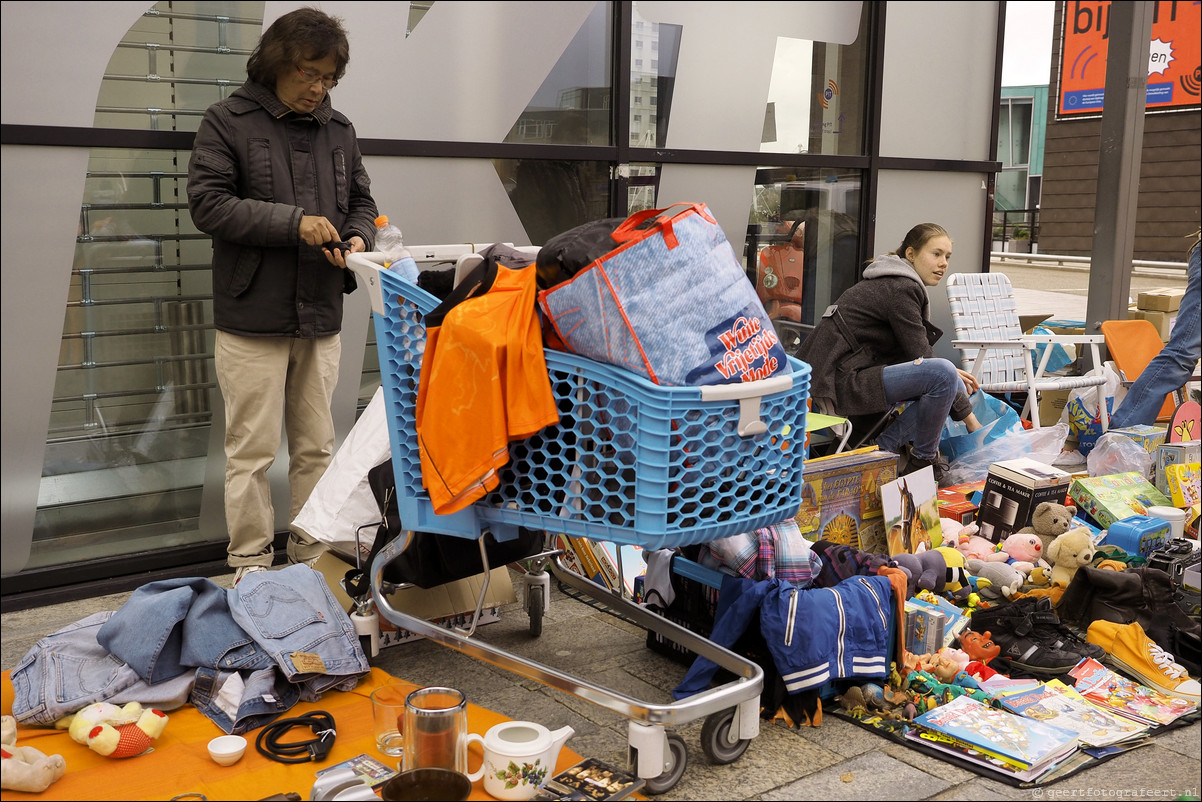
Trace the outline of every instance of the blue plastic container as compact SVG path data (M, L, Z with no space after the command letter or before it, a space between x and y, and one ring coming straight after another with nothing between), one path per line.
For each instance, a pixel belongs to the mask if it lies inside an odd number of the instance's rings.
M1170 523L1163 519L1145 515L1136 515L1115 522L1109 529L1103 542L1107 545L1117 546L1130 554L1137 554L1146 557L1155 551L1168 545L1172 537Z
M700 387L664 387L598 361L549 349L544 353L561 422L528 439L510 444L510 461L500 472L500 487L475 505L451 515L435 515L422 483L415 414L422 356L426 340L423 316L440 303L436 297L384 269L379 273L386 314L373 316L387 410L400 517L406 529L477 538L487 528L500 540L513 536L518 526L655 549L702 543L777 523L796 515L801 497L810 366L791 357L792 387L754 400L703 400ZM766 431L746 436L739 434L741 426L756 415Z

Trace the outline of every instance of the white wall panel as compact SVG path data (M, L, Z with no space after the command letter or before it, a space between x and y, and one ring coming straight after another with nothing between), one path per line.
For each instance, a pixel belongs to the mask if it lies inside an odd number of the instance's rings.
M922 222L934 222L943 226L953 238L953 254L949 269L953 272L979 272L982 259L982 229L986 214L985 174L890 170L879 173L876 236L873 253L878 254L895 251L910 228ZM954 336L945 284L927 289L931 300L931 321L943 330L943 337L935 346L936 355L950 359L959 365L959 353L949 345Z
M983 160L996 158L990 151L991 123L996 103L994 95L998 2L942 3L890 1L886 7L886 20L880 156L889 157Z

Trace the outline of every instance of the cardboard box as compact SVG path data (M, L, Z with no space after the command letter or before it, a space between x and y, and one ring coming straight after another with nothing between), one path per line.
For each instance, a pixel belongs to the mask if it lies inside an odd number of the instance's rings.
M905 642L907 651L913 654L933 654L943 647L944 643L946 616L942 610L934 609L911 598L904 604L906 619Z
M985 481L978 517L980 536L998 544L1011 534L1030 524L1032 514L1038 504L1047 501L1064 504L1072 476L1057 468L1026 457L992 463Z
M428 589L413 587L399 589L388 597L389 602L395 609L446 627L470 625L484 581L482 574ZM513 581L507 567L500 566L491 570L488 590L477 626L500 621L500 606L517 601ZM332 593L345 610L350 610L355 604L339 583L352 566L334 554L327 552L318 559L314 568L322 573ZM381 649L422 639L421 635L397 627L380 615L379 645Z
M1080 512L1086 514L1102 529L1107 529L1116 522L1132 516L1146 514L1149 506L1173 506L1170 499L1159 491L1138 471L1123 473L1077 479L1073 481L1068 494Z
M1184 296L1184 288L1161 288L1138 293L1136 306L1140 309L1167 312L1173 312L1177 311Z
M1108 432L1125 436L1133 440L1151 454L1155 455L1158 448L1165 440L1168 430L1153 425L1139 424L1117 429L1109 429Z
M1154 481L1156 488L1166 495L1170 493L1165 472L1167 466L1180 463L1194 463L1202 461L1202 440L1191 440L1174 443L1162 443L1157 449Z
M1036 314L1032 315L1019 315L1020 327L1023 333L1030 334L1035 326L1039 325L1053 316L1050 314Z
M1055 318L1045 322L1044 325L1055 334L1059 334L1080 335L1085 333L1085 321Z
M971 524L976 518L979 507L978 503L972 497L983 490L985 482L981 481L942 488L937 489L937 500L940 517L957 521L962 525ZM949 538L953 533L944 532L944 538Z
M807 540L814 541L821 539L866 550L884 539L883 514L879 487L896 479L898 455L869 446L848 452L806 460L803 471L802 501L795 518L801 533ZM881 526L874 528L878 518Z
M1061 420L1064 416L1071 390L1047 390L1039 392L1039 412L1041 426L1049 426Z
M1162 342L1166 342L1169 338L1176 313L1163 311L1136 309L1128 311L1128 318L1133 319L1145 319L1153 324Z

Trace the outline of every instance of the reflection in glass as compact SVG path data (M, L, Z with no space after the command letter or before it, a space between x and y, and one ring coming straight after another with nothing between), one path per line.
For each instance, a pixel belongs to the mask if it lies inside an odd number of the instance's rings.
M866 102L868 47L871 13L859 13L859 30L854 43L843 45L786 37L776 37L771 81L764 115L761 151L767 153L802 153L852 155L865 153L864 123ZM630 97L629 144L633 147L665 147L683 26L648 21L640 18L636 2L631 27Z
M528 236L529 244L541 245L554 236L589 221L606 217L609 204L609 165L604 162L540 159L498 160L494 165Z
M30 567L112 556L201 539L196 529L212 411L210 241L191 226L184 198L188 152L96 150L92 153L85 182L49 428Z
M518 143L549 143L569 145L610 145L611 60L610 46L612 25L610 3L598 3L503 141Z
M756 193L743 255L747 272L786 346L815 323L823 310L860 278L859 250L861 175L854 171L798 170L794 168L762 168L757 171Z
M263 2L180 4L160 1L144 14L118 45L106 69L98 95L94 125L98 127L149 130L196 131L206 107L223 98L245 81L245 64L262 31Z

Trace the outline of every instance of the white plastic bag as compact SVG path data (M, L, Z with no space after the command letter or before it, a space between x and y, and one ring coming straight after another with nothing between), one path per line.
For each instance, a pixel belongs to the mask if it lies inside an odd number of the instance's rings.
M369 554L377 530L371 526L358 531L364 524L379 523L382 513L368 483L368 472L392 456L382 387L380 387L333 457L329 466L314 488L308 500L293 522L293 526L328 546L334 551L353 560L358 548L362 556Z
M1144 447L1131 438L1124 435L1107 432L1099 437L1087 458L1087 467L1091 477L1131 472L1138 472L1146 479L1152 478L1153 456Z
M982 481L987 477L990 465L997 461L1026 457L1050 465L1058 458L1069 433L1069 424L1061 422L1055 425L1036 429L1021 429L1007 434L950 462L946 477L942 484L946 486Z

